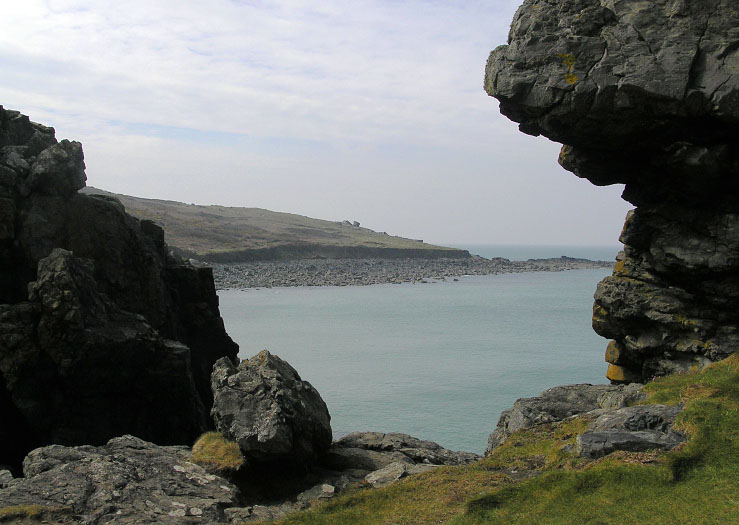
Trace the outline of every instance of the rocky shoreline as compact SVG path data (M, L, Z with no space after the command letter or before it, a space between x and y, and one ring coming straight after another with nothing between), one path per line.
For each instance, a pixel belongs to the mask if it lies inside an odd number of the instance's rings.
M308 286L352 286L378 284L425 283L469 275L486 275L545 271L549 272L581 269L612 268L614 262L565 257L514 261L498 257L490 259L475 256L463 259L301 259L288 261L212 264L216 290Z

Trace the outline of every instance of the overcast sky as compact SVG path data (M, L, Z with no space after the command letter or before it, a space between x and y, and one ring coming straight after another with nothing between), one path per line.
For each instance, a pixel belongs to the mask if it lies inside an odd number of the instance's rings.
M499 114L497 101L483 93L484 64L491 49L505 42L509 24L520 0L459 1L373 1L121 0L116 2L85 0L24 0L4 3L0 26L0 104L56 128L57 137L83 142L89 185L119 193L203 204L258 207L333 220L356 220L373 229L438 243L615 245L628 205L619 198L621 187L597 188L560 168L556 162L559 145L519 133L516 125Z

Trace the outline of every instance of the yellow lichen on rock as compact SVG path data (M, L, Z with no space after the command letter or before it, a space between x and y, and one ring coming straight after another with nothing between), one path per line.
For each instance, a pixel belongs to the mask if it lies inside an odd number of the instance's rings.
M568 70L564 77L566 82L571 85L573 85L580 79L574 73L574 68L576 61L575 56L571 53L567 53L565 54L558 54L557 57L561 59L563 65L567 66Z
M641 380L641 375L634 372L624 367L613 364L609 364L606 374L606 378L614 382L625 383L637 382Z
M605 361L612 364L619 364L619 360L621 356L621 349L619 345L616 341L610 341L607 347L605 355Z

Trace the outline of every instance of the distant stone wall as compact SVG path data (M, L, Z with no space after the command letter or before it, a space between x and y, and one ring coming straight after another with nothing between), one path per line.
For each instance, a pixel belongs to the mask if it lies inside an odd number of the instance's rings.
M608 379L626 382L699 366L733 353L739 345L739 123L739 11L735 0L633 2L620 0L526 0L515 15L508 44L492 51L486 68L485 85L487 92L499 100L502 113L520 124L521 132L544 136L564 144L559 160L563 167L597 185L625 183L624 198L637 207L628 215L621 239L625 247L612 276L598 284L592 322L596 332L613 340L607 348Z

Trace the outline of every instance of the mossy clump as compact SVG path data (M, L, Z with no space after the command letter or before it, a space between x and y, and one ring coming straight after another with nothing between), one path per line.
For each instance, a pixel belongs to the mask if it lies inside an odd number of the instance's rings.
M195 463L207 469L221 472L236 471L246 462L237 443L228 440L221 434L217 432L208 432L200 437L193 446L191 460Z
M59 507L54 507L39 505L14 505L9 507L0 508L0 523L4 522L23 523L19 520L24 520L28 519L35 520L39 520L45 516L52 514L56 514L64 510Z

